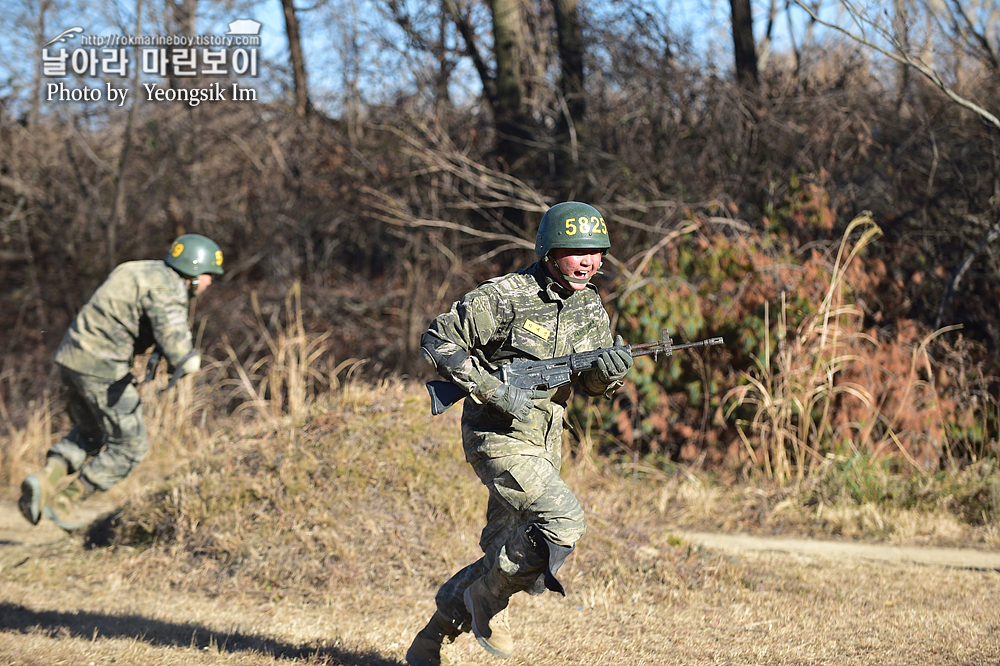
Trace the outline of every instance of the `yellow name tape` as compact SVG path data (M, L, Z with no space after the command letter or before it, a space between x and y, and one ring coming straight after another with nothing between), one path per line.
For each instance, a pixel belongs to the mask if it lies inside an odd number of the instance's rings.
M548 340L551 335L551 331L539 324L529 319L524 322L523 327L526 330L546 340Z

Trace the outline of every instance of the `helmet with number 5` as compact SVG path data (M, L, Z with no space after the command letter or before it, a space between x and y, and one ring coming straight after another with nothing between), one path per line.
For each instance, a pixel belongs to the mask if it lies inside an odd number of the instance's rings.
M220 247L212 240L204 236L196 234L186 234L179 237L173 242L164 259L165 263L184 276L193 278L203 274L223 275L223 257Z
M552 248L590 249L607 252L611 247L607 226L601 213L591 205L579 202L571 201L556 204L547 211L540 222L536 237L535 254L540 257L546 257Z

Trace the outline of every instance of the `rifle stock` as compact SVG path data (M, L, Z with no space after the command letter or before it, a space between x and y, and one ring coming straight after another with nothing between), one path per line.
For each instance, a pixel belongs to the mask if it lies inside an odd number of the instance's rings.
M425 384L431 400L431 413L436 416L442 413L452 405L468 395L467 393L451 382L444 380L431 380Z

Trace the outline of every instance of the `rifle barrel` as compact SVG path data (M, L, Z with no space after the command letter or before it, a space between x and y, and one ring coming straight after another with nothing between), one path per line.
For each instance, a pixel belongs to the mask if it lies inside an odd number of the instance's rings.
M692 342L675 344L668 340L662 340L654 342L640 344L631 346L631 354L633 357L690 348L719 345L724 343L722 336L704 340Z

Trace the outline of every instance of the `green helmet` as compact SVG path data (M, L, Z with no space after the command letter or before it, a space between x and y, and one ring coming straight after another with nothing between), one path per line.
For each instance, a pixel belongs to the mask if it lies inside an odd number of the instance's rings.
M545 257L552 248L590 249L606 252L610 249L610 241L606 224L602 215L593 206L579 202L570 201L556 204L547 211L540 222L536 238L535 253L540 257Z
M223 255L219 246L213 241L206 237L195 234L186 234L179 237L173 242L164 259L166 264L184 276L193 278L206 273L218 275L223 275Z

